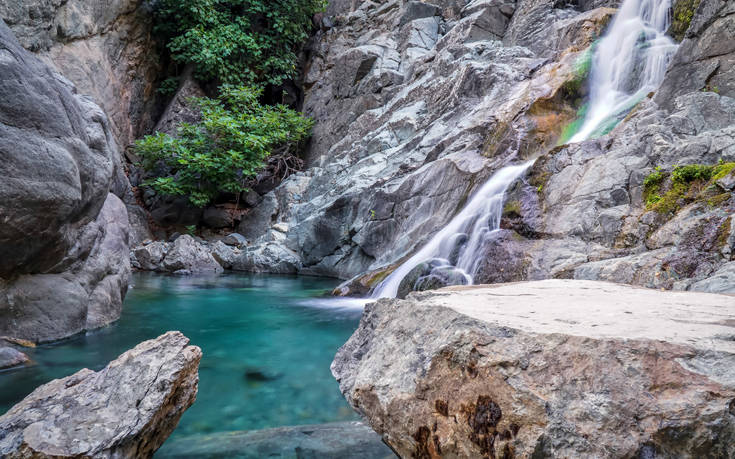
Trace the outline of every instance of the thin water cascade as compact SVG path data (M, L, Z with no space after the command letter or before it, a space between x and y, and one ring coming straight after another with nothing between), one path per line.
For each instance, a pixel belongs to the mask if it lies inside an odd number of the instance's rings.
M472 278L480 260L476 255L484 242L499 230L506 189L532 165L534 161L529 161L524 164L504 167L494 174L478 191L460 213L456 216L422 248L399 267L377 286L372 295L373 298L396 297L399 286L404 277L421 263L432 261L435 265L434 268L439 270L451 268L455 275L464 276L464 284L472 284Z
M581 126L576 134L570 139L570 143L578 142L603 135L610 130L641 100L649 93L656 90L663 80L667 67L677 48L675 42L665 34L670 24L671 0L626 0L621 6L608 31L595 48L589 79L590 95L587 111Z
M590 76L590 98L584 120L578 132L571 138L570 143L583 141L604 134L610 130L645 96L658 88L677 46L665 33L669 26L671 0L625 0L606 34L595 48ZM483 254L482 247L499 231L506 189L534 163L530 161L523 164L504 167L494 174L471 199L468 205L422 248L393 272L375 288L371 298L396 297L402 280L419 265L424 264L425 272L416 279L415 287L420 287L420 282L439 276L449 284L472 284Z

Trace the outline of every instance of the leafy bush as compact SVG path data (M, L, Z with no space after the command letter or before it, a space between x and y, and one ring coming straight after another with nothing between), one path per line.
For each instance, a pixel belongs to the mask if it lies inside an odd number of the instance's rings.
M296 52L308 36L313 15L326 7L326 0L159 0L154 13L158 31L164 35L175 62L195 64L197 77L204 80L215 79L222 83L255 85L272 84L276 85L295 75Z
M191 203L197 206L205 206L221 192L236 193L246 190L247 181L263 168L265 160L273 149L291 150L310 134L313 122L283 105L265 106L258 102L261 90L250 87L225 86L220 87L220 100L205 98L191 100L201 109L202 121L195 125L182 123L175 138L161 132L147 136L136 142L136 152L141 158L144 169L159 176L144 183L162 194L188 196Z

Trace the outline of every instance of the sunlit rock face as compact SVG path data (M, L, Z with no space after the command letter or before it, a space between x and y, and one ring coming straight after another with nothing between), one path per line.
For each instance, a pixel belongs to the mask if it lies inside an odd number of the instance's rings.
M300 272L348 278L365 271L389 265L413 252L426 238L443 227L490 175L508 162L528 157L554 146L566 123L574 119L583 90L578 83L578 63L591 43L600 35L615 10L596 3L594 9L574 4L539 0L527 1L425 2L396 0L388 2L336 2L331 5L309 47L304 78L304 112L317 121L308 154L308 170L292 176L271 193L243 220L239 230L263 249L284 256L282 261ZM521 32L530 23L544 33L538 49L527 45ZM261 270L253 256L239 265L240 269Z
M0 21L0 74L0 172L3 177L0 190L0 335L37 341L60 339L90 328L102 326L117 318L127 286L130 269L128 258L128 221L125 206L110 191L118 159L118 148L104 113L89 98L79 95L73 85L22 48L5 25Z
M401 457L683 457L730 457L735 455L735 357L733 296L687 292L664 292L600 282L565 280L548 280L490 286L458 287L431 292L412 293L406 300L386 299L367 305L358 330L339 351L331 367L347 400Z

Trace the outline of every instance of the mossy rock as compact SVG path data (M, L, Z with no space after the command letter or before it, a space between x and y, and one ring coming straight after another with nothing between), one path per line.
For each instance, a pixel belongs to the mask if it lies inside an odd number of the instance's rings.
M677 41L682 41L689 27L701 0L678 0L674 3L672 23L669 29L668 34L672 36Z

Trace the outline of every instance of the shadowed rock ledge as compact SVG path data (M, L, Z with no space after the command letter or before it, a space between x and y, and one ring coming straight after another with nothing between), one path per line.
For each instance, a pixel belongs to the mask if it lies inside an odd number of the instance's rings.
M434 293L414 293L404 300L382 300L367 306L358 329L338 353L331 369L350 404L367 418L375 430L401 457L735 457L735 297L727 295L658 291L592 281L550 280L538 282L444 289Z
M0 457L22 458L31 457L151 457L175 428L182 414L195 401L198 384L198 368L202 350L189 344L189 339L179 332L169 332L157 338L144 342L123 354L99 372L84 369L68 377L52 381L40 387L0 418Z

